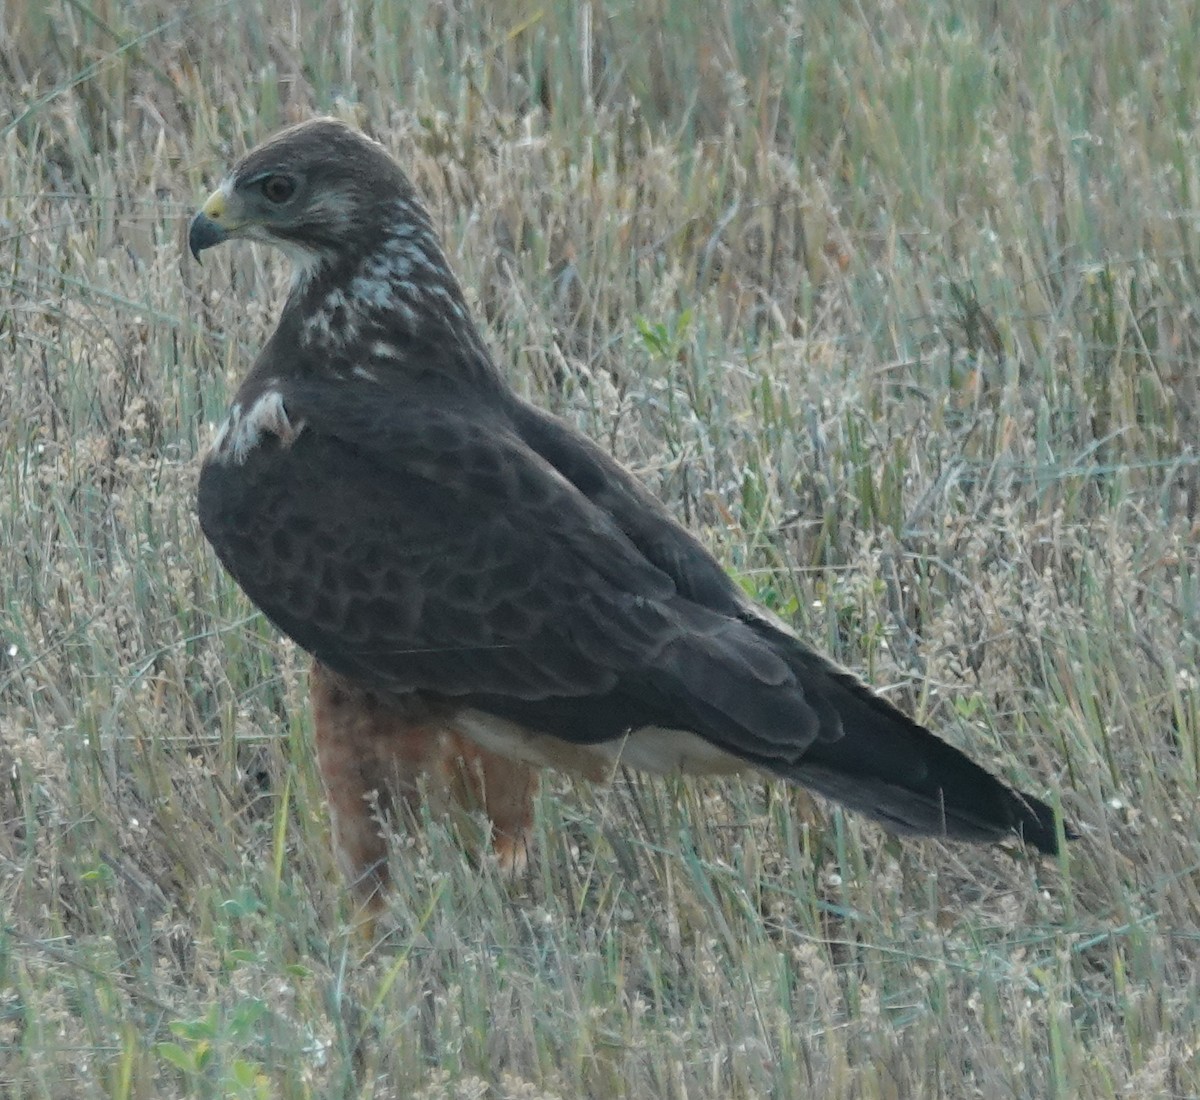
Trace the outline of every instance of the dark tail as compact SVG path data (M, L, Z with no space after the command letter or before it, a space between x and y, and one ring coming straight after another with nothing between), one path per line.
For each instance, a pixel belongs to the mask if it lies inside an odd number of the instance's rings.
M1059 837L1053 808L1035 797L1014 790L952 746L918 724L850 675L805 650L799 658L793 649L790 662L803 664L802 682L818 689L817 709L832 711L840 721L841 737L818 738L786 772L788 778L874 818L896 833L940 836L972 842L996 842L1014 834L1046 854L1058 853ZM1070 840L1078 835L1067 825L1063 834Z

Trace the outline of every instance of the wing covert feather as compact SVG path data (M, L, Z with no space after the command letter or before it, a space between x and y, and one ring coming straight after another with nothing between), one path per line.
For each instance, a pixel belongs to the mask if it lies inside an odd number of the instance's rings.
M290 419L305 426L288 448L267 439L237 465L207 463L201 479L201 524L224 563L253 600L284 632L335 669L389 691L539 699L605 696L633 683L660 696L698 689L708 707L738 712L736 685L782 688L773 703L789 727L779 738L796 751L796 728L811 724L811 715L786 663L746 625L679 598L673 579L645 558L610 518L504 425L482 423L473 412L422 402L386 409L335 391L290 384L284 395Z

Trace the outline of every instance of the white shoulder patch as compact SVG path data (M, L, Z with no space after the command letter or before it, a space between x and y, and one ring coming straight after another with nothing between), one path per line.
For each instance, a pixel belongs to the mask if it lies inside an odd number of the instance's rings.
M282 396L278 390L268 388L262 393L248 409L244 410L239 402L231 407L229 415L219 429L210 449L208 460L237 465L243 464L252 450L260 444L265 434L275 435L285 447L290 445L304 428L303 420L293 423L289 417Z

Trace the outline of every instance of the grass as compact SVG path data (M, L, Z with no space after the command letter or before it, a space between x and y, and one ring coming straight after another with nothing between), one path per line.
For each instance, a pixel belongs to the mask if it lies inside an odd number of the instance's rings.
M0 45L0 546L0 1093L19 1097L796 1097L1200 1097L1200 829L1200 543L1198 233L1200 24L1193 5L1158 1L1059 6L675 1L592 3L167 4L159 0L55 0L6 6ZM201 270L183 258L185 219L236 154L286 122L329 110L359 122L395 149L435 211L454 263L516 386L603 440L699 532L751 592L920 716L1020 785L1058 800L1085 834L1057 864L929 842L900 844L868 825L763 784L667 783L624 777L607 790L552 777L540 801L536 859L516 885L472 864L438 822L397 844L394 948L365 956L331 860L304 696L304 660L255 615L201 541L192 506L198 459L233 387L270 329L286 274L279 256L226 248Z

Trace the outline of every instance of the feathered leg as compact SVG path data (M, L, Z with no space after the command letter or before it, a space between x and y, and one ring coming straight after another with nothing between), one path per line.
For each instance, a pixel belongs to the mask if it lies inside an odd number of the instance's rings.
M314 660L310 680L318 762L329 802L335 855L367 918L378 916L390 881L381 814L411 822L420 819L420 779L424 775L433 813L483 810L491 823L493 845L502 869L515 874L524 869L538 777L534 768L484 750L440 720L427 715L419 719L388 699L354 684Z

